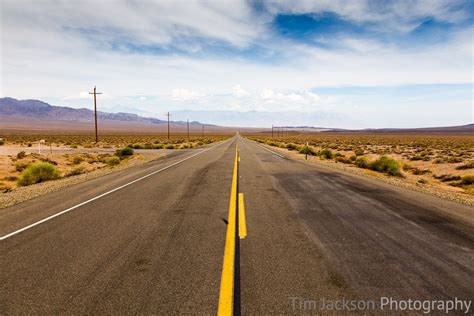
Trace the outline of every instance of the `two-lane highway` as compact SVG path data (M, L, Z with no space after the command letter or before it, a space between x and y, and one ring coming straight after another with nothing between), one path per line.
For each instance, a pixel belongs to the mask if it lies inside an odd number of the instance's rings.
M247 237L240 242L238 286L240 290L238 300L243 314L301 313L291 305L294 298L319 299L357 298L377 299L383 296L418 299L474 298L474 225L452 215L454 210L464 213L474 212L472 208L285 158L237 135L231 139L208 149L183 152L140 167L126 170L65 189L0 211L0 235L4 236L65 210L69 211L1 240L0 314L107 313L171 314L176 313L215 314L218 308L236 144L239 148L239 191L245 194Z

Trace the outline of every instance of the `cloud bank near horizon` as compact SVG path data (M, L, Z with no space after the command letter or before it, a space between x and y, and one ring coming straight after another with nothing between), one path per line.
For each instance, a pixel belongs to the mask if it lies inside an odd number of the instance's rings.
M295 113L294 118L312 118L305 125L330 125L341 127L397 127L465 124L473 121L472 97L473 87L473 3L469 1L252 1L207 2L201 1L111 1L95 2L86 0L73 2L29 1L17 2L6 0L1 3L1 95L19 98L38 98L54 104L77 107L90 106L89 90L95 84L103 93L99 104L106 110L130 112L160 117L167 111L232 111L234 118L224 117L236 125L253 125L242 112L271 113ZM286 122L274 122L279 115L263 116L254 120L262 125L281 124Z

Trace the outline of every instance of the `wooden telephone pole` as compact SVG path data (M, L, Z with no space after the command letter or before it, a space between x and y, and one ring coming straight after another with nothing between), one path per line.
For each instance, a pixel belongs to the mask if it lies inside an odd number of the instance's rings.
M272 123L271 137L273 140L273 136L274 128Z
M170 138L170 114L171 113L167 112L167 120L168 124L167 129L167 137L169 141Z
M187 139L189 144L189 139L190 141L189 136L189 119L187 119Z
M97 94L101 94L103 93L96 92L96 86L94 86L94 88L93 92L89 92L89 94L93 94L94 96L94 105L95 123L95 142L98 143L98 135L97 118L97 113L96 96Z

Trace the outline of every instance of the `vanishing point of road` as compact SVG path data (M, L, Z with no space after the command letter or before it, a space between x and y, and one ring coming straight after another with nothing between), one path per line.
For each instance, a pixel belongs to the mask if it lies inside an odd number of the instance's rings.
M382 296L404 299L474 299L474 223L456 214L473 214L473 208L333 170L289 159L251 141L237 136L206 148L179 151L155 161L82 183L0 210L0 314L216 314L219 308L225 309L226 288L231 291L229 304L235 313L251 314L300 313L292 303L296 299L376 299ZM241 223L245 218L246 236L241 236Z

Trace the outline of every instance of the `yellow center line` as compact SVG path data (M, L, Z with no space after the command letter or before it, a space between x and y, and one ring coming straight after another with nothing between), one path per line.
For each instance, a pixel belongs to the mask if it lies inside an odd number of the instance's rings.
M236 150L234 162L233 174L230 199L228 220L224 256L220 290L218 310L218 315L232 315L233 311L234 272L236 228L237 197L238 157L238 146L236 143Z
M239 198L238 202L239 216L238 215L239 223L239 237L240 239L244 239L247 235L246 220L245 215L244 198L244 194L242 193L238 193L238 198Z

